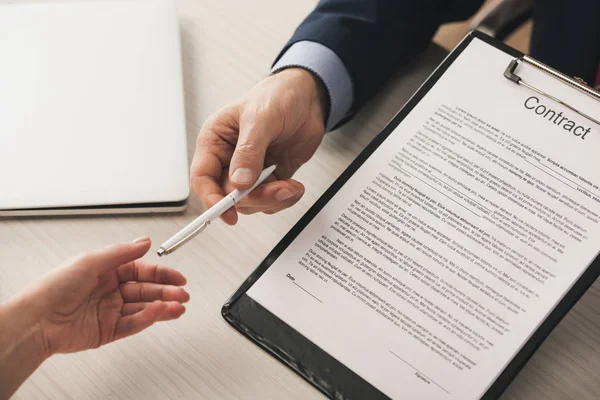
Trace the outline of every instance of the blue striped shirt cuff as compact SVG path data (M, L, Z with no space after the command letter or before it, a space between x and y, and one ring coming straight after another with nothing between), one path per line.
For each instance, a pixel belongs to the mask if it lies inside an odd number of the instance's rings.
M328 92L329 98L329 115L325 125L326 132L332 130L349 112L353 103L353 85L349 74L344 64L337 54L327 47L319 43L310 41L301 41L293 44L280 58L272 68L271 73L275 73L287 68L296 67L305 69L315 74L324 84Z

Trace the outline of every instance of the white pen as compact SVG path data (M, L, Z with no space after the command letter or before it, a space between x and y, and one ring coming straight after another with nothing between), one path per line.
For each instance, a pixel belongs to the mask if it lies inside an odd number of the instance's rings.
M212 207L206 211L184 228L162 244L157 252L158 256L171 253L201 232L214 220L218 218L263 182L276 169L276 164L263 170L255 184L248 189L240 191L236 189L227 195L220 201Z

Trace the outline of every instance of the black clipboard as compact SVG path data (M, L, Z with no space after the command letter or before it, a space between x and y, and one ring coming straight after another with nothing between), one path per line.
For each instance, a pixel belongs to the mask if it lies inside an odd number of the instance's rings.
M354 161L276 246L251 275L226 302L222 309L222 315L230 325L292 370L328 397L334 399L389 399L386 395L296 331L247 295L247 290L254 284L319 212L394 130L436 83L467 46L476 38L514 57L514 61L508 66L504 75L514 83L523 85L567 106L572 107L537 88L531 87L515 73L520 62L530 63L570 85L599 100L600 94L577 81L567 77L512 48L480 32L475 31L468 34L463 40L446 58L421 87L382 131L360 154ZM595 259L491 385L481 399L495 399L499 397L554 328L600 275L600 257ZM598 124L597 120L576 110L580 114Z

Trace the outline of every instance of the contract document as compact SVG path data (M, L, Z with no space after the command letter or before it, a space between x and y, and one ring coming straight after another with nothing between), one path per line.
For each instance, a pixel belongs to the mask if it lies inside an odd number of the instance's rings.
M600 176L598 160L600 149L600 126L563 105L505 78L503 72L514 57L475 37L425 95L248 290L249 297L391 399L480 399L600 252ZM533 67L522 64L519 75L532 86L540 87L592 116L600 115L599 102Z

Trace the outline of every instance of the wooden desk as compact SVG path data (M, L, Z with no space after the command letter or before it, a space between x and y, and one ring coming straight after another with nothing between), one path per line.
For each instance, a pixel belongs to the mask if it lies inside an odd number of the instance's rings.
M206 235L164 260L187 275L191 299L187 312L179 321L158 324L142 334L94 351L52 357L18 391L14 399L288 399L322 398L317 391L228 326L220 316L221 305L277 242L396 112L443 57L443 51L433 47L418 63L419 67L404 71L404 79L396 79L354 122L327 137L313 160L302 168L297 176L307 187L304 199L292 209L274 216L257 215L243 218L237 227L230 228L218 223ZM196 135L203 121L214 111L248 89L268 72L270 64L295 27L315 4L315 0L293 1L266 0L234 1L180 0L178 4L181 26L186 94L186 105L190 161L193 154ZM5 299L73 255L117 241L127 241L148 234L158 243L180 228L201 211L198 200L192 199L190 209L182 216L155 216L0 220L0 300ZM541 348L505 394L504 399L600 399L600 291L596 284L571 312Z

